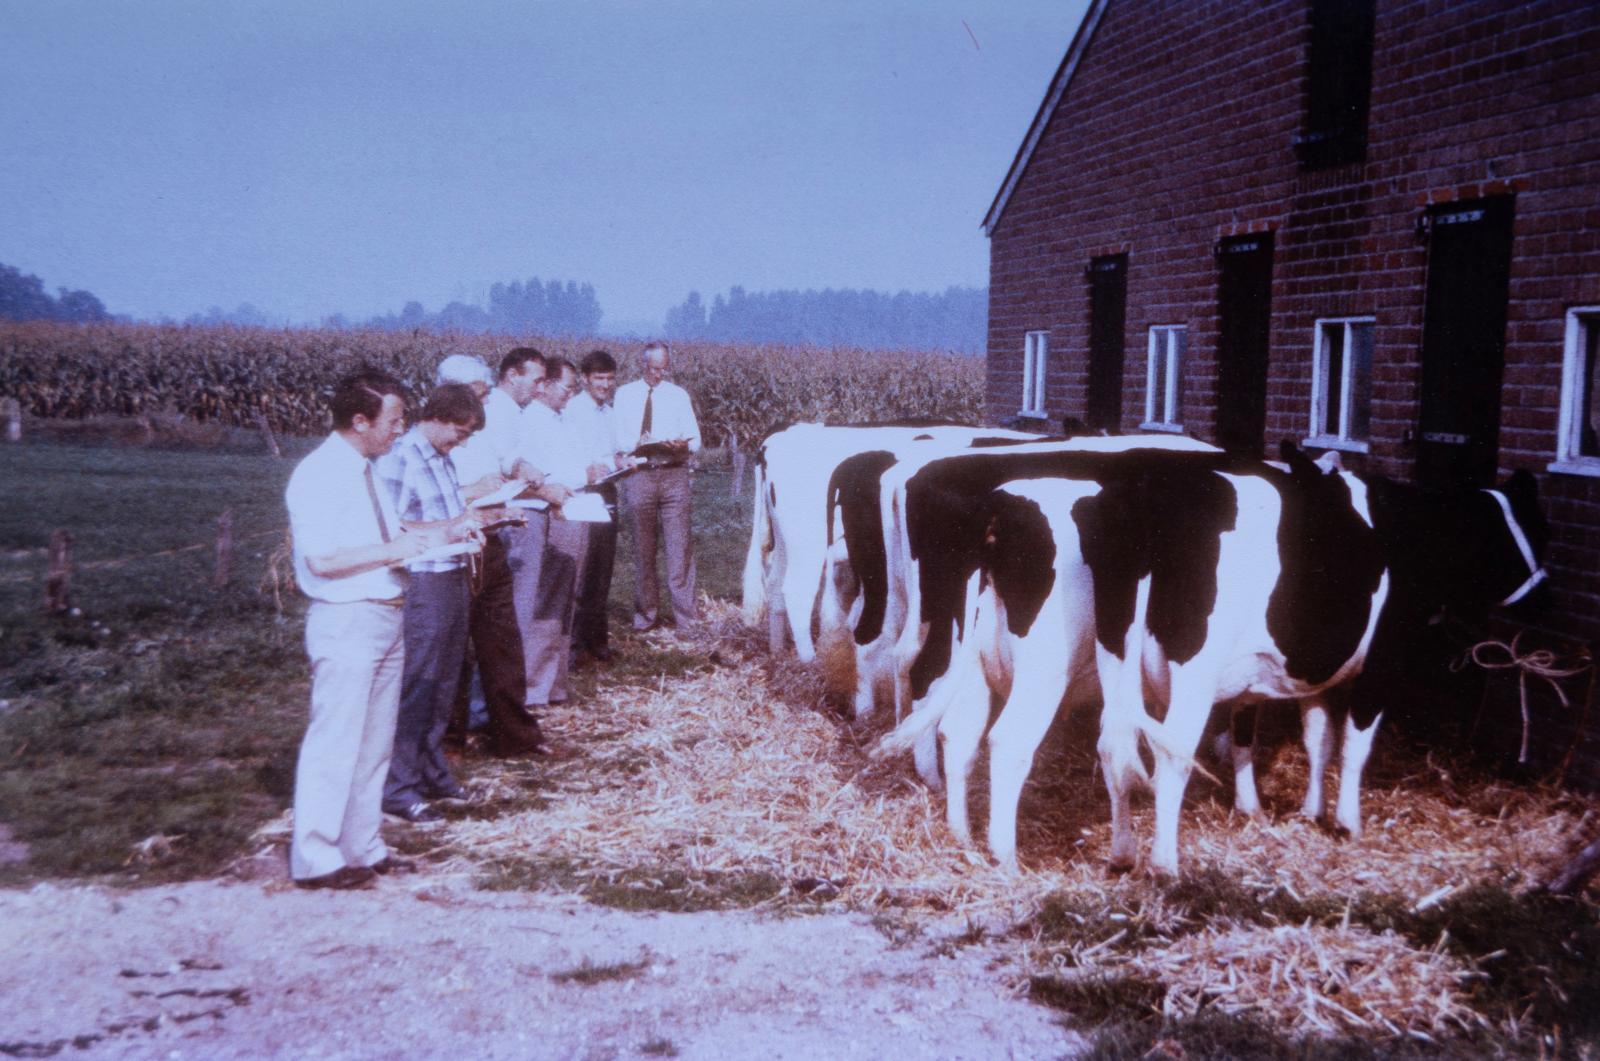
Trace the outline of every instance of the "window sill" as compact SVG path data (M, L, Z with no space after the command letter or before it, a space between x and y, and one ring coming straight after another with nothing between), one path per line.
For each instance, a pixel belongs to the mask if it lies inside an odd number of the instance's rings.
M1040 419L1049 419L1049 415L1045 409L1019 409L1014 415L1020 417L1024 417Z
M1600 477L1600 457L1577 457L1558 460L1547 465L1547 472L1589 477Z
M1301 442L1301 446L1307 446L1346 452L1366 454L1370 451L1369 443L1360 440L1344 439L1332 436L1314 436L1305 438Z
M1143 431L1173 434L1184 434L1184 427L1180 424L1172 424L1149 422L1139 424L1139 429Z

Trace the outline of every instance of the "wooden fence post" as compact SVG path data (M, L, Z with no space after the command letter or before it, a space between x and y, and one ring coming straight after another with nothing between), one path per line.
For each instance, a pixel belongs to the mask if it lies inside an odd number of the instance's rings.
M229 581L231 569L231 558L233 547L233 509L227 508L218 519L215 549L215 563L213 581L214 588L220 589L226 587Z
M58 528L52 532L49 547L49 568L45 584L45 610L48 615L61 615L71 611L72 537L68 531Z
M5 436L7 441L12 443L19 442L22 436L22 413L20 401L13 397L7 397L0 401L0 416L5 422Z
M264 411L257 410L255 417L256 422L264 438L268 450L274 458L282 458L281 450Z
M732 450L732 475L730 493L732 497L740 497L743 492L743 483L746 465L746 454L739 448L737 434L732 434L730 443Z

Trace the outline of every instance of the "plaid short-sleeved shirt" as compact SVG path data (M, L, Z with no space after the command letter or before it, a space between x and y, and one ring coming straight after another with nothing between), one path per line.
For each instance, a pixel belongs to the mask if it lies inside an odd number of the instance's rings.
M449 456L441 453L428 441L418 426L410 429L389 452L376 461L376 470L402 521L427 522L454 518L464 510L455 469ZM409 570L425 572L446 572L465 567L465 559L452 558L438 561L416 562L407 565Z

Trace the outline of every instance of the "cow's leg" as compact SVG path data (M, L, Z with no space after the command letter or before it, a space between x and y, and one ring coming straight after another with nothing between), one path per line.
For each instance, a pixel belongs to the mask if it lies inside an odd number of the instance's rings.
M1021 646L1016 654L1022 665L1013 678L1012 692L998 721L990 731L990 810L988 837L991 853L1003 868L1017 871L1017 819L1020 796L1038 749L1054 718L1066 692L1070 661L1050 652L1039 651L1044 646L1034 642L1031 650Z
M769 651L773 656L780 656L787 646L788 620L786 603L783 594L783 580L787 564L787 552L780 533L774 528L773 543L765 575L766 580L765 589L768 629Z
M819 632L816 652L821 665L825 691L841 695L857 686L854 671L854 647L847 618L847 609L856 596L858 584L842 546L840 542L830 549L825 562L819 616Z
M929 789L936 793L944 791L945 785L939 769L938 732L936 728L930 728L918 737L913 747L913 760L916 771Z
M943 751L948 823L953 834L963 843L971 843L971 834L968 807L968 783L988 719L988 692L979 667L964 667L940 682L939 694L950 698L936 732Z
M742 579L742 615L747 627L758 627L767 609L767 589L766 572L772 549L767 506L765 469L759 463L755 469L751 540L747 550Z
M1339 791L1335 822L1353 838L1359 838L1362 830L1360 799L1361 776L1383 713L1364 711L1358 705L1352 705L1345 724L1339 776Z
M822 543L808 543L806 547L794 549L786 559L782 582L782 593L797 657L804 662L811 663L815 658L815 646L811 628L822 578Z
M1228 742L1230 763L1233 770L1235 787L1234 810L1238 813L1258 818L1263 813L1255 780L1253 748L1258 705L1236 703L1232 705L1229 727L1230 738Z
M1132 660L1120 659L1097 644L1098 667L1104 702L1097 748L1110 803L1111 819L1110 868L1119 872L1131 870L1137 861L1137 846L1132 829L1130 794L1145 781L1143 766L1138 757L1139 717L1144 714L1140 670L1137 654Z
M1318 695L1301 700L1303 742L1308 758L1308 782L1299 814L1314 821L1322 815L1325 800L1324 789L1326 769L1331 755L1332 735L1328 725L1328 710L1326 702Z
M1214 674L1200 670L1189 671L1191 666L1174 667L1171 702L1165 720L1158 726L1151 726L1151 743L1154 751L1155 833L1151 856L1151 869L1156 875L1176 878L1179 870L1178 837L1182 803L1197 747L1213 705L1215 685Z

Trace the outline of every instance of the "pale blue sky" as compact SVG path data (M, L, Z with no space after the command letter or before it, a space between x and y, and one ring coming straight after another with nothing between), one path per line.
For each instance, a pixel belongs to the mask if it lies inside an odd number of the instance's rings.
M41 276L47 285L91 289L116 313L176 317L250 301L274 318L310 323L336 311L361 319L418 299L432 312L451 299L481 303L490 283L533 276L594 283L610 330L650 330L691 290L849 287L920 290L987 283L987 244L978 225L1087 6L1085 0L726 2L485 0L444 3L301 0L11 0L0 12L0 261Z

